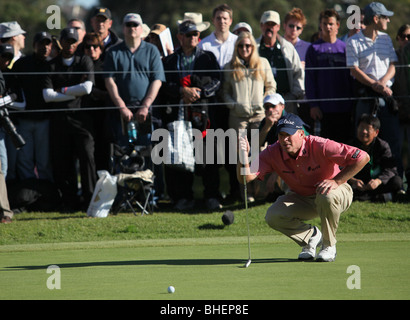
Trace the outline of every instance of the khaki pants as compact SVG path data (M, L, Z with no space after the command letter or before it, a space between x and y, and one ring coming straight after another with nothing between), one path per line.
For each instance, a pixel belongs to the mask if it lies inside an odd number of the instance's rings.
M7 192L5 180L4 175L1 169L1 161L0 163L0 218L7 216L11 218L13 217L13 213L10 209Z
M250 143L251 143L251 129L259 129L260 123L265 116L263 112L262 114L257 114L253 116L249 117L238 117L231 115L229 117L229 127L235 129L236 132L239 133L239 129L247 129L247 136ZM251 197L255 197L256 195L257 183L259 183L255 180L247 184L247 194L248 198ZM242 199L244 199L244 188L243 184L239 184L240 194Z
M345 212L351 205L353 197L353 192L349 184L344 183L327 195L302 196L295 193L291 192L278 198L267 211L265 219L270 227L284 234L289 237L301 246L306 246L313 232L313 227L309 224L304 222L319 216L321 220L321 230L323 237L323 244L326 246L330 245L332 246L336 244L336 234L341 213Z
M235 129L237 133L239 129L247 129L248 131L248 140L250 137L250 130L253 129L259 129L260 122L264 119L265 116L264 113L260 113L262 114L257 114L250 117L238 117L231 115L230 114L229 121L229 127Z

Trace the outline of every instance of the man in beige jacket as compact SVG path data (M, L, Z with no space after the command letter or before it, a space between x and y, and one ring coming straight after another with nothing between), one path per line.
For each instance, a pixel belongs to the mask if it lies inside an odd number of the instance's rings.
M280 15L275 11L270 10L263 13L260 22L262 36L256 40L259 44L259 53L261 57L265 57L269 62L271 66L273 74L277 83L277 93L282 95L286 102L286 111L297 114L298 108L297 100L304 98L304 71L298 54L293 45L278 34L280 27Z

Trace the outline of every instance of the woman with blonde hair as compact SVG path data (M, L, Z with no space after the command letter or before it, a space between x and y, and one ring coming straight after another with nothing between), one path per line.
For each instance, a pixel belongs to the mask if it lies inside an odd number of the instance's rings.
M229 127L233 128L237 131L240 129L247 129L249 134L251 129L258 129L261 121L264 117L263 100L265 96L276 92L276 83L269 62L264 58L259 56L255 39L249 32L242 32L236 41L232 60L225 66L224 71L225 80L224 83L224 99L230 111L229 120Z
M255 40L251 33L247 32L241 32L236 41L232 60L225 66L224 71L225 80L223 89L224 91L224 99L230 111L229 118L229 127L235 129L237 133L241 129L246 129L249 141L251 141L250 137L251 129L259 129L260 123L265 116L263 102L265 95L276 93L276 82L273 75L271 67L267 59L259 56L257 45ZM249 184L248 193L248 201L253 201L253 188Z

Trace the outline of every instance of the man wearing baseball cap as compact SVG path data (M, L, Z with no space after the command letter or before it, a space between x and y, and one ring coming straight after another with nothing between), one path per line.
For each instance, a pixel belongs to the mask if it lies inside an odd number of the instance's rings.
M304 71L298 54L293 44L288 41L279 35L280 25L280 17L278 12L272 10L268 10L263 13L260 20L261 37L257 39L259 46L259 52L260 56L266 58L270 63L277 85L277 92L283 96L286 101L295 101L304 97ZM297 113L298 104L295 102L288 102L286 106L286 111Z
M50 113L44 112L28 112L14 115L18 118L20 132L27 144L18 152L16 167L17 173L21 180L29 179L37 177L42 180L53 181L50 161L49 142L49 121ZM43 97L42 92L45 85L45 74L49 72L48 63L48 59L51 53L52 45L52 36L46 31L35 33L33 43L33 53L17 60L12 71L17 73L16 77L19 85L23 90L26 101L26 110L44 110L49 108Z
M103 57L106 50L111 46L117 44L122 41L118 36L112 29L113 22L111 12L108 8L104 7L97 7L93 12L91 20L91 25L94 31L100 36L103 41L104 46L103 51Z
M259 128L259 141L260 147L264 148L268 145L275 143L278 139L277 127L279 119L287 115L288 113L286 110L285 101L281 95L277 93L268 95L264 99L263 104L265 111L265 118L261 122ZM304 124L303 128L306 136L310 134L308 132L306 129L307 124Z
M240 151L245 153L244 169L239 162L237 166L237 174L239 182L243 184L243 175L245 175L247 183L257 178L263 180L266 174L276 172L291 190L277 199L267 211L265 219L270 227L286 235L303 248L298 258L302 260L311 260L315 258L319 261L331 262L336 259L336 236L340 215L350 207L353 197L353 191L347 181L360 171L370 159L368 154L360 149L315 136L305 136L303 127L304 123L298 116L289 113L278 120L278 141L274 144L269 146L259 154L259 168L250 167L248 158L249 144L245 138L240 138ZM315 218L320 217L321 229L304 222ZM322 242L322 248L316 257L316 248Z
M106 87L114 106L119 107L117 112L121 117L116 116L113 120L113 128L115 132L115 143L121 146L125 146L129 144L127 133L123 130L129 121L138 121L140 129L136 143L139 145L147 146L151 144L151 105L153 105L163 81L165 81L165 77L160 54L157 48L152 44L142 40L143 28L143 22L141 16L136 13L127 13L123 19L123 27L124 41L110 48L107 52L104 60L105 82ZM150 158L147 157L145 164L149 165ZM142 132L143 127L148 129Z
M115 105L119 107L120 113L123 120L128 122L135 118L138 122L143 123L146 121L149 109L156 98L162 83L165 79L163 68L159 52L153 44L142 41L143 25L142 19L140 15L136 13L127 13L123 19L123 25L124 41L112 47L107 53L104 63L104 70L109 72L105 76L105 82L111 98ZM135 110L130 110L128 106L140 106ZM114 71L124 71L124 73L115 74Z
M208 104L215 102L216 95L221 85L221 75L219 71L219 65L215 56L212 52L201 49L198 45L202 24L191 20L187 20L179 23L177 36L180 46L174 53L166 57L163 61L166 74L166 81L163 85L162 92L165 105L181 105L186 115L185 120L192 122L192 127L201 131L206 141L206 130L209 124ZM171 166L164 166L165 180L170 197L175 203L175 209L182 211L194 208L193 189L194 173L189 171L183 171ZM213 164L205 164L204 166L200 166L204 188L204 195L208 208L212 210L219 209L221 206L218 200L219 185L218 166ZM163 126L172 126L173 122L178 120L179 108L169 108L161 108L163 122Z
M46 74L43 95L45 102L51 103L51 107L66 111L52 113L50 121L50 149L54 151L50 153L54 181L62 193L63 210L70 211L74 210L85 209L91 199L97 179L94 155L94 140L92 134L91 122L92 111L78 111L82 104L82 97L91 93L95 81L94 76L94 66L90 57L86 55L75 55L79 43L78 31L74 28L65 28L60 33L60 41L63 51L49 62L50 73ZM82 200L78 195L75 161L73 154L78 157L80 165Z
M396 69L395 65L398 60L391 38L386 32L391 17L395 14L387 9L381 2L372 2L364 8L364 18L363 22L367 27L349 38L346 45L346 64L350 69L352 76L356 79L358 100L356 104L355 121L356 126L362 114L372 114L378 117L381 123L381 129L379 137L389 143L392 152L397 162L399 174L402 175L403 171L403 166L401 154L399 117L392 87L395 80ZM377 97L373 99L367 99L370 97Z
M277 135L276 128L278 120L283 116L287 114L285 110L285 102L283 98L280 94L277 93L268 95L264 98L263 105L265 112L265 118L261 121L259 129L259 143L261 148L267 141L268 145L272 144L277 141Z

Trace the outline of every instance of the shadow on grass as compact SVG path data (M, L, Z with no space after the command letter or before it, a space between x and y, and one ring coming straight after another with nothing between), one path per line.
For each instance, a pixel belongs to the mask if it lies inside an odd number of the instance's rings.
M216 224L209 223L198 226L199 231L200 230L221 230L225 228L225 225L221 224Z
M87 262L73 263L65 263L56 265L60 268L71 268L94 267L102 267L106 266L110 267L115 266L140 266L157 265L180 266L202 266L225 265L237 265L242 268L247 259L166 259L164 260L144 260L122 261ZM301 260L284 258L267 258L263 259L252 259L252 264L269 263L280 263L301 262ZM5 267L5 269L14 270L32 270L47 269L50 265L33 265L29 266L15 266Z

